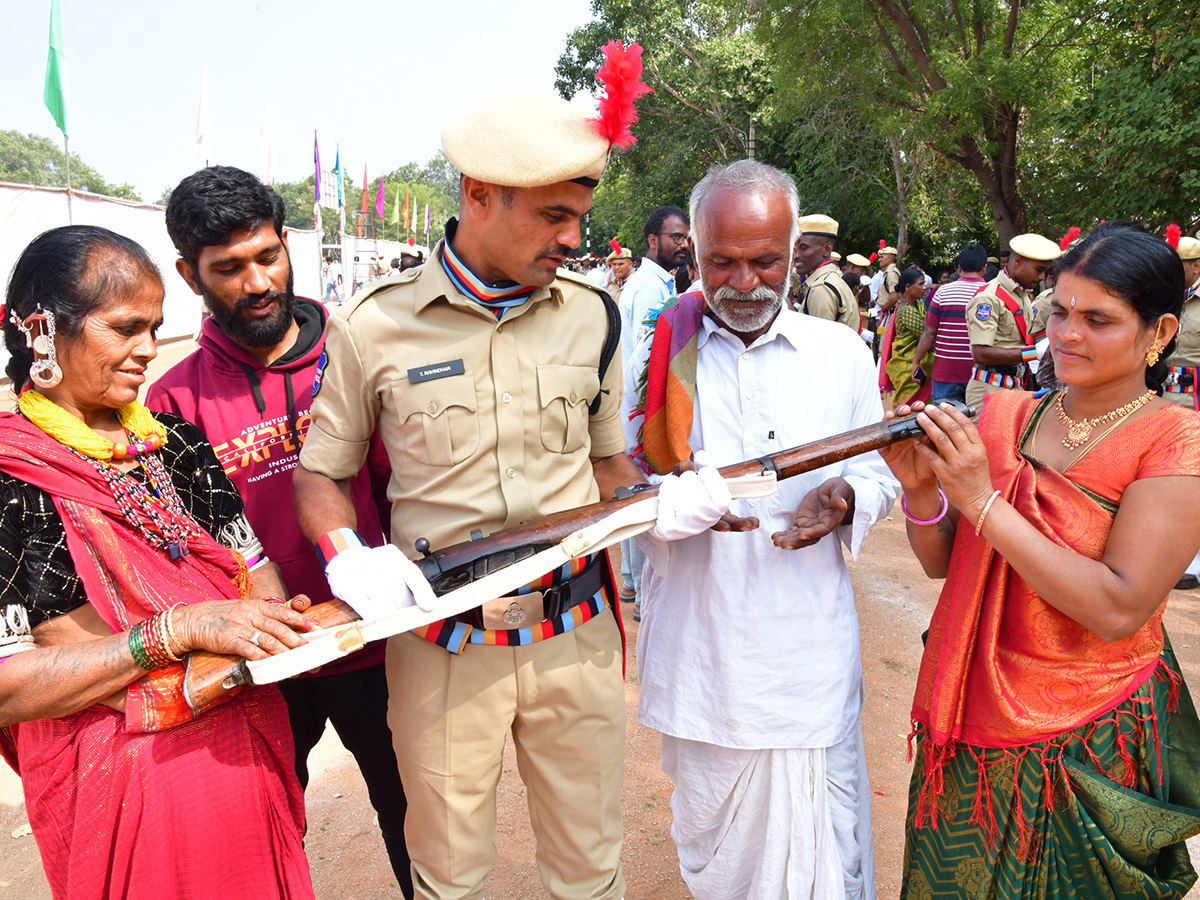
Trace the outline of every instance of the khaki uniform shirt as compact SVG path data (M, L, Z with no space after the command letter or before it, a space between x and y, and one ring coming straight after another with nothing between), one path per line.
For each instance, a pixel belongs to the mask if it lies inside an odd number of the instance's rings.
M996 291L997 286L1001 286L1022 305L1027 328L1032 319L1032 305L1027 291L1016 283L1002 270L992 281L988 282L982 290L972 298L968 305L966 318L971 344L1004 348L1018 348L1026 346L1014 317Z
M390 459L391 541L412 556L415 540L426 536L434 549L466 540L477 527L487 534L523 521L599 500L590 460L624 452L624 436L619 416L622 386L620 355L615 355L601 386L597 369L609 322L597 286L566 273L497 320L493 313L457 291L441 266L441 242L428 263L369 290L330 317L326 344L327 364L311 409L312 422L300 458L305 468L339 481L361 469L372 433L377 426ZM600 395L598 412L590 416L588 403Z
M1039 335L1046 331L1054 290L1050 288L1043 291L1033 300L1032 306L1033 314L1032 321L1029 327L1029 332L1031 340L1035 335Z
M818 267L806 280L803 285L800 311L819 318L840 322L857 331L859 327L859 312L857 303L849 287L841 276L837 266L831 263L826 263Z
M1174 367L1200 367L1200 294L1192 294L1184 303L1174 351L1167 361L1168 365ZM1168 401L1191 409L1195 409L1194 384L1191 392L1165 392L1163 396Z
M986 284L968 303L966 318L971 345L993 346L1003 348L1020 348L1027 345L1022 337L1015 318L996 291L997 286L1001 286L1021 304L1027 328L1033 319L1032 305L1027 291L1018 285L1002 270L997 276ZM967 386L966 403L977 406L984 394L1004 389L972 379Z
M893 263L886 268L883 273L883 279L881 287L881 294L885 297L897 291L899 281L901 276L901 272L898 266Z

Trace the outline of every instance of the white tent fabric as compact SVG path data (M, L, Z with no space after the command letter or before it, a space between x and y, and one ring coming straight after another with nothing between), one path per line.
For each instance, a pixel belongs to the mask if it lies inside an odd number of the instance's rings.
M202 303L174 270L178 256L165 228L165 207L72 190L74 223L104 227L135 240L147 250L162 272L165 290L163 326L159 333L160 341L192 336L200 324ZM25 247L37 236L48 229L68 224L66 189L0 182L0 270L6 286L14 264ZM320 234L313 230L286 229L295 277L295 294L319 299L322 295ZM0 343L0 372L7 361L7 353Z

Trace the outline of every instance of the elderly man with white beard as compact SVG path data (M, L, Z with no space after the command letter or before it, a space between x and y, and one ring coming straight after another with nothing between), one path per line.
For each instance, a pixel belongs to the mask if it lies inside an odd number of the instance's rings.
M875 897L869 790L861 734L862 679L857 618L842 545L857 557L871 526L889 511L899 487L878 455L871 453L781 482L776 496L735 502L726 517L709 531L672 543L639 537L647 556L638 656L640 687L639 721L662 732L662 767L675 784L673 833L684 879L697 900ZM704 290L683 295L660 315L655 330L638 345L628 368L624 411L628 451L653 480L673 470L752 459L877 421L883 416L871 353L850 329L785 308L799 208L796 186L785 173L749 159L711 170L691 192L691 246Z

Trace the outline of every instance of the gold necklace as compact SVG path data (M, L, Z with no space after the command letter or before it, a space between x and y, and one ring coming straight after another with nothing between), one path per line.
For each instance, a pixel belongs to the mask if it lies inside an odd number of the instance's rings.
M1078 421L1074 420L1066 413L1063 404L1067 391L1060 392L1055 399L1056 416L1066 429L1066 434L1062 439L1063 446L1070 450L1074 450L1089 440L1094 429L1101 424L1124 418L1149 402L1155 395L1153 391L1149 390L1134 400L1103 415Z

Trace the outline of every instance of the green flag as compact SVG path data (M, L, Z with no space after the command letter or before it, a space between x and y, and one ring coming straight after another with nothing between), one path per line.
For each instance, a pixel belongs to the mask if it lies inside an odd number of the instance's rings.
M49 36L49 50L45 78L43 100L64 137L68 136L67 127L66 77L65 68L65 55L59 4L59 0L51 0L51 10Z
M397 192L394 203L392 214L388 223L394 225L399 225L400 219L400 207L398 187L397 188Z

